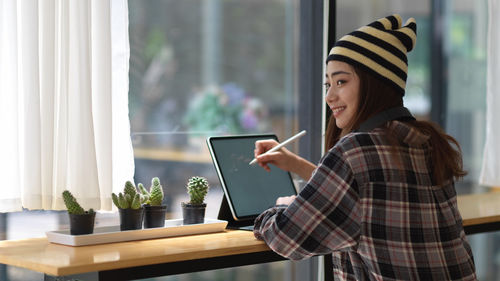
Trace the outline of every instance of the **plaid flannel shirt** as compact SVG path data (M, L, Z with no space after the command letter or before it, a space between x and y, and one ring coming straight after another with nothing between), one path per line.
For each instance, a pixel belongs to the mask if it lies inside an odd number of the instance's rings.
M379 128L367 133L350 133L340 140L323 158L307 184L289 206L276 206L265 211L255 221L254 234L259 239L263 239L273 251L289 259L298 260L316 255L333 254L333 275L336 280L476 280L472 251L466 239L457 205L453 180L441 186L434 186L431 179L432 165L430 155L431 150L428 137L400 121L391 121L390 128L400 145L396 147L386 138L386 130ZM397 148L400 154L392 153Z

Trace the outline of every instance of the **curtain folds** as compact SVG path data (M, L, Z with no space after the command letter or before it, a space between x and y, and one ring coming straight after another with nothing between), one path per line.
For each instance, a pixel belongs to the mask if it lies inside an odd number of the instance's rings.
M0 119L3 135L0 139L0 177L3 182L0 186L0 212L28 209L64 209L61 192L67 188L76 196L83 207L111 211L111 193L121 190L125 181L133 179L134 167L128 112L128 61L129 57L127 0L93 0L77 1L55 0L1 0L0 6Z
M479 182L484 185L493 186L500 186L500 126L499 128L500 120L500 89L500 22L496 19L500 12L500 0L489 0L488 5L489 17L488 21L487 70L487 101L486 124L486 140L482 167Z

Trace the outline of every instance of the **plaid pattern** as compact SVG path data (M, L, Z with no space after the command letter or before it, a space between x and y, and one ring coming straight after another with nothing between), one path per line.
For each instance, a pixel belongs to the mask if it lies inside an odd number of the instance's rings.
M471 250L463 230L461 217L458 211L453 180L442 186L433 186L431 178L431 164L428 137L399 121L391 121L390 128L401 144L396 147L387 140L384 130L379 128L367 133L352 133L346 136L324 156L310 180L289 207L276 206L265 211L255 221L254 235L259 239L263 239L276 253L293 260L303 259L314 255L333 254L333 274L336 280L476 280L475 269ZM399 150L399 155L394 153L394 149Z

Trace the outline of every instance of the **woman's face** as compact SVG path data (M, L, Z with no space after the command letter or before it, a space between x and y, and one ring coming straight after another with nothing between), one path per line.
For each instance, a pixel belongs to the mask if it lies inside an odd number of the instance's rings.
M343 129L350 123L356 114L360 95L359 93L360 83L359 78L349 64L338 61L331 61L327 63L326 80L325 84L327 89L326 102L332 111L338 128Z

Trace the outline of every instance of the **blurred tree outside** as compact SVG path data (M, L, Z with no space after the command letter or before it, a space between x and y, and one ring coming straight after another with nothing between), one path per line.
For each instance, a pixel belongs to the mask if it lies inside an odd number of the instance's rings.
M227 89L227 84L244 92L242 98L252 102L236 101L242 105L235 119L244 119L244 109L259 106L264 107L259 116L282 114L287 103L283 100L294 93L285 93L286 59L284 50L294 41L284 37L286 12L284 1L252 1L218 0L205 1L195 0L184 0L140 1L129 1L130 17L130 43L131 47L130 70L130 112L132 132L162 132L217 131L210 123L221 121L214 115L214 120L207 120L211 115L203 115L204 123L200 122L194 127L187 126L195 119L195 112L186 112L193 108L193 100L200 99L200 93L207 93L216 88ZM226 117L227 127L222 133L239 133L263 131L272 131L272 128L265 124L257 127L240 124L233 124ZM210 70L218 72L211 84L203 80L209 70L203 65L208 61L203 55L213 55ZM169 139L165 136L161 141L181 145L186 140L178 137ZM218 23L213 25L216 29L204 34L207 18ZM158 145L152 137L141 145ZM212 3L212 10L207 10L205 2ZM204 111L218 110L215 107ZM206 51L215 48L211 53ZM208 124L205 129L202 124ZM207 40L206 36L213 36Z

